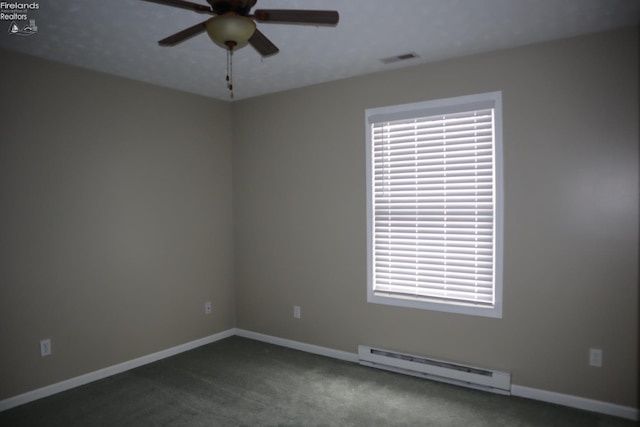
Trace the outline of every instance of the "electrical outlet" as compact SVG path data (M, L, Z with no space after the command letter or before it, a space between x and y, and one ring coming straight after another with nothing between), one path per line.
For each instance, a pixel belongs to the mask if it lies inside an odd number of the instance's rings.
M40 341L40 347L41 357L47 356L52 354L51 344L51 340L49 339L45 339Z
M590 366L599 367L603 366L602 365L603 353L601 349L593 348L592 347L589 351L589 362Z
M300 306L297 306L297 305L293 307L293 314L294 318L300 319L301 317L301 310Z
M206 301L208 302L205 302L205 314L211 314L212 312L212 303L210 301Z

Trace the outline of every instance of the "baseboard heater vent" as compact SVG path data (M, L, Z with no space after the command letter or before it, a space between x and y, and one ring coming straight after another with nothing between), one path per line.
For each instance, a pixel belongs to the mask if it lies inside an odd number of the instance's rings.
M510 394L511 386L511 375L507 373L489 370L438 360L374 348L368 346L360 345L358 351L359 363L363 365L419 377L502 394Z

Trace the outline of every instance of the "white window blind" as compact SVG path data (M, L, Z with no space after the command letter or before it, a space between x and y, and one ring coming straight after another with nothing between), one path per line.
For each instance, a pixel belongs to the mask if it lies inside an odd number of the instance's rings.
M377 298L471 307L494 310L499 303L496 282L497 219L496 210L496 101L493 95L488 102L476 97L453 98L440 107L434 102L415 104L406 110L376 111L368 115L369 189L370 296Z

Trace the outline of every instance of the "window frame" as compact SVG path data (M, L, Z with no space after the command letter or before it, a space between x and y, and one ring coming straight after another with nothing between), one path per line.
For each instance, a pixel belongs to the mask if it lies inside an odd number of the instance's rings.
M366 109L365 114L366 140L366 175L367 233L367 302L371 303L486 317L502 318L503 298L503 209L504 201L503 178L502 105L502 91L484 93L398 105ZM373 244L374 240L373 183L374 168L373 161L373 143L372 128L374 123L431 116L487 108L494 108L493 175L493 199L494 203L493 220L493 285L494 299L492 307L479 306L468 303L460 303L448 301L426 301L406 296L392 296L376 295L374 288L374 273Z

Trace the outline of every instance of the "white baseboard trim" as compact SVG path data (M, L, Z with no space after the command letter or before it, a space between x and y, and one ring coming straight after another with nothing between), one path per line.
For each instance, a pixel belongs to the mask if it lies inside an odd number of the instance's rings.
M27 403L61 392L121 373L159 360L167 358L228 337L235 335L235 329L231 329L167 349L95 371L37 389L0 401L0 412Z
M228 330L180 345L138 358L53 384L0 401L0 412L21 405L98 380L114 375L215 342L235 335L310 353L333 358L350 362L359 363L357 354L268 335L236 328ZM637 421L640 411L636 408L569 395L522 386L513 384L511 388L511 395L556 404Z
M242 337L265 342L293 349L329 357L355 363L359 362L357 354L337 350L325 347L314 345L263 334L240 329L236 329L236 335Z
M546 402L594 412L623 418L636 421L639 419L639 410L636 408L609 403L580 397L516 385L512 385L511 394L515 396Z
M570 407L632 420L639 420L639 410L635 408L569 395L521 386L515 384L511 386L511 395ZM351 362L358 363L358 355L354 353L345 352L323 347L254 332L241 329L236 329L236 335L247 338L265 342L311 353L334 358Z

